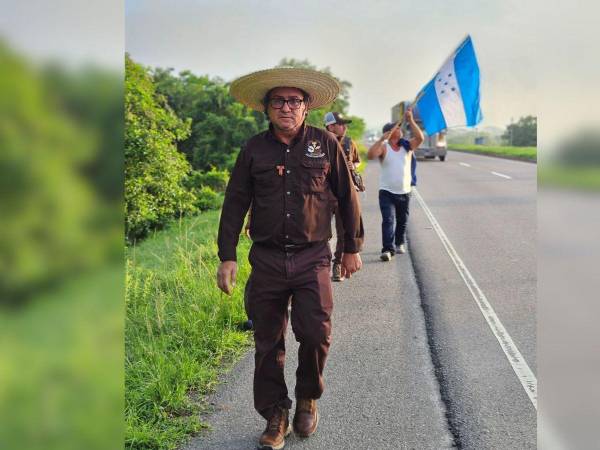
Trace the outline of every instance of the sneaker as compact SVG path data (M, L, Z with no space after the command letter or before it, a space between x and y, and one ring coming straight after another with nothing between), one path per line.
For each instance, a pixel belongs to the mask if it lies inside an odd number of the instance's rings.
M396 253L405 254L406 252L406 248L405 244L400 244L395 247L395 251Z
M337 282L345 280L344 279L343 275L342 277L341 264L339 263L334 263L333 267L332 280Z
M313 434L317 428L319 420L319 415L317 409L317 403L315 399L297 399L296 409L293 421L293 428L296 435L306 438Z
M392 253L389 251L385 251L381 253L380 258L383 261L390 261L392 258Z
M278 450L284 448L285 444L285 437L291 432L291 428L289 420L289 410L284 408L276 407L270 420L268 420L266 428L260 438L258 448L266 450Z

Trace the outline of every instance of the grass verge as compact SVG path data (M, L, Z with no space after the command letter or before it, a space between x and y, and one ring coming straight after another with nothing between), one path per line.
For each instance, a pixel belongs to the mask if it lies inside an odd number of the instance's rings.
M101 268L50 287L27 303L15 308L0 308L0 430L0 449L73 450L79 449L98 450L121 447L123 440L123 418L121 414L123 394L123 268L121 264Z
M238 285L233 296L229 297L221 293L216 286L215 275L218 264L216 239L219 215L219 211L209 211L197 216L183 219L127 251L126 283L125 386L126 449L173 449L190 435L198 432L207 426L200 421L199 412L205 408L205 397L214 387L220 374L248 347L250 334L239 330L239 324L246 320L243 304L243 287L249 273L247 258L250 242L242 236L238 248Z
M503 157L507 158L525 160L535 162L537 159L537 147L521 147L499 146L467 145L452 144L448 145L448 149L453 150L479 154Z
M561 167L544 165L538 168L538 182L540 186L547 187L553 187L566 188L587 191L600 191L600 167Z

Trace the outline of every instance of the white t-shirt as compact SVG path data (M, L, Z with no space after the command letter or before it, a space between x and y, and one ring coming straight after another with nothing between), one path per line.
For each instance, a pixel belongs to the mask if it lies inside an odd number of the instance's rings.
M393 150L389 143L386 143L386 151L385 158L379 161L381 165L380 182L379 188L395 194L406 194L411 192L411 170L412 154L403 146L408 144L408 141L404 141L398 151Z

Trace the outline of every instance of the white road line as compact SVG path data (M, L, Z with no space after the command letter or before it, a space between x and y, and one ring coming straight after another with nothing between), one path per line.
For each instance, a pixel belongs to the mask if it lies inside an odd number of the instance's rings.
M512 179L512 177L496 172L492 171L491 173L497 176L502 177L508 179Z
M462 278L467 286L474 299L508 359L513 369L530 399L535 409L537 410L537 379L505 328L500 321L488 300L477 284L470 272L454 248L443 230L416 189L412 190L416 198L429 220Z
M471 167L471 165L467 163L461 162L459 164L466 167Z

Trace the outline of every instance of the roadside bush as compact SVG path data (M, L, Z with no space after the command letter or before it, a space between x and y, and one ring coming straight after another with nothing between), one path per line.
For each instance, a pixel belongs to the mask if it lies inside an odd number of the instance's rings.
M207 186L203 186L200 188L195 190L196 202L195 204L198 209L202 211L213 209L219 209L221 206L223 200L223 196L216 192L211 188Z
M23 58L15 53L0 40L0 108L2 116L0 123L0 222L2 226L0 237L0 304L23 302L51 285L85 269L98 265L104 256L105 235L92 229L102 213L98 195L85 176L85 169L99 148L92 125L85 130L61 106L65 98L64 91L51 89L45 84L48 80Z
M156 93L152 80L144 67L134 62L127 55L126 59L125 98L125 188L126 224L127 237L130 241L145 236L150 229L165 225L170 219L194 211L194 195L183 185L191 170L191 166L177 149L176 142L188 137L190 133L190 122L179 119L166 103L165 99Z
M208 187L217 192L224 192L229 180L229 172L226 170L219 170L214 167L209 171L205 172L197 171L193 171L186 183L190 189L194 188L198 189L202 187Z

